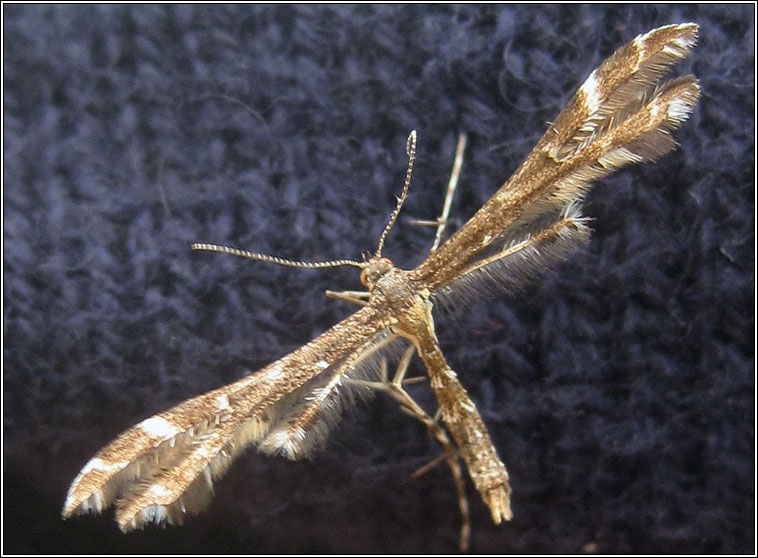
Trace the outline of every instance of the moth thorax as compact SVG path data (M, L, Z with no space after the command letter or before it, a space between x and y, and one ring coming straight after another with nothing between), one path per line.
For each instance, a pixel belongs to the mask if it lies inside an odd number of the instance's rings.
M370 290L372 290L382 276L389 272L394 267L391 261L387 258L380 257L378 258L374 257L367 262L361 273L360 280L362 284Z

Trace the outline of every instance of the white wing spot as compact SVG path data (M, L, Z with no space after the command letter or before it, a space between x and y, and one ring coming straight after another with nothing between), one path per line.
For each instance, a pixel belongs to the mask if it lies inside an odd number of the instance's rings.
M150 495L156 498L164 497L170 495L170 492L163 486L159 484L155 484L150 487L149 491Z
M180 430L165 419L155 416L140 422L137 426L142 430L152 437L161 438L168 438L180 432Z
M103 510L104 506L104 495L102 490L97 490L86 500L81 504L81 513L88 513L92 512L99 513ZM68 501L66 505L69 505Z
M465 402L461 402L461 407L465 410L471 413L475 411L475 406L471 403Z
M201 456L203 459L207 459L211 454L208 448L204 446L199 446L194 452L195 454Z
M302 442L305 437L305 430L298 426L294 431L290 430L281 430L273 433L267 438L266 443L270 448L290 459L294 459L298 453L298 444Z
M282 378L283 374L281 366L277 364L277 365L272 368L268 373L269 378L272 380L278 380Z
M580 89L584 95L584 101L589 114L594 114L599 108L602 102L599 91L599 82L597 77L596 70L594 70L583 84Z
M648 41L652 31L644 35L639 35L633 40L633 44L637 50L637 58L633 66L631 73L637 72L640 68L642 63L646 57L646 42Z
M694 41L689 37L679 37L672 42L681 49L685 51L689 49L694 45Z
M142 523L153 522L157 524L162 524L167 520L168 514L167 508L162 505L157 504L148 506L139 512L136 517L132 520L131 525L134 529L138 523Z
M325 360L321 360L316 363L316 367L320 368L321 369L325 369L329 366L328 362L324 361Z
M119 470L124 468L129 465L129 462L108 463L99 458L95 457L88 462L81 471L79 476L81 477L94 470L107 471Z
M687 119L691 108L689 104L680 99L675 99L670 102L667 113L669 119L677 122L681 122Z
M217 410L224 410L229 408L230 404L227 394L222 394L217 397L215 401Z
M83 468L81 471L81 475L86 474L93 470L102 470L104 463L101 459L97 458L92 458Z

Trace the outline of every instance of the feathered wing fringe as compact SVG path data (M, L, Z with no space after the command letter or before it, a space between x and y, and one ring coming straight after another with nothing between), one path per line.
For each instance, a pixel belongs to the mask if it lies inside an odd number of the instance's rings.
M472 301L492 293L515 291L541 272L566 257L588 239L589 231L579 212L583 199L593 182L627 164L654 161L678 146L672 134L689 116L698 101L700 89L696 79L690 75L659 84L654 83L695 44L697 27L694 23L663 28L639 37L618 51L611 59L594 72L576 94L570 105L585 107L578 112L586 115L583 121L577 120L576 115L563 111L524 165L535 164L535 153L561 160L554 172L548 162L543 171L552 178L551 186L522 209L520 214L500 235L490 239L455 277L440 281L436 286L442 302ZM634 59L639 68L631 77L622 80L612 68L619 58ZM555 137L563 137L570 133L572 139L556 152ZM523 186L517 181L510 182L496 195L507 196L509 189ZM463 297L455 293L473 295Z
M555 120L536 148L546 148L551 158L559 162L567 161L617 123L624 120L640 100L649 96L649 92L657 86L659 80L679 61L685 58L697 42L698 24L686 23L661 27L639 36L619 49L588 77L562 112Z
M590 75L538 144L534 153L543 153L560 164L563 174L547 192L535 200L508 229L530 231L546 219L546 215L557 215L566 205L582 201L593 182L629 163L653 162L678 146L671 133L688 118L697 102L700 90L696 79L690 75L662 83L657 83L673 64L685 57L697 41L697 24L685 24L665 27L640 36L622 48ZM628 75L618 71L617 63L634 64L637 70ZM520 183L514 182L509 187L518 188Z
M251 417L241 409L231 409L228 398L234 384L209 393L144 421L126 432L92 459L72 485L64 511L66 517L75 513L100 512L115 500L117 521L122 530L127 531L144 526L147 522L181 524L186 515L198 513L206 507L213 495L213 482L223 475L233 460L249 445L258 444L264 453L284 455L292 459L307 457L325 442L329 429L337 423L344 409L359 396L367 396L366 388L353 388L344 380L370 378L376 375L381 357L398 350L402 341L387 332L382 332L334 365L322 368L323 372ZM194 413L212 401L216 406L208 418L187 427L182 419L190 409ZM254 384L253 376L239 380L239 391Z
M64 518L76 513L100 512L116 500L116 519L123 531L138 528L149 522L181 523L185 514L200 511L212 497L212 481L224 473L233 459L249 444L260 442L279 418L286 415L287 396L323 373L330 373L330 364L354 360L350 355L369 346L372 340L385 337L376 308L364 307L314 340L256 373L178 405L141 422L119 436L86 464L69 489L63 511Z
M329 432L339 421L344 411L360 399L371 397L376 391L363 385L358 387L349 380L378 380L382 359L396 357L407 342L388 332L384 332L367 344L365 348L356 352L321 375L315 378L289 396L284 404L277 408L277 414L270 430L257 446L262 452L271 455L281 455L294 460L308 458L325 445Z
M181 524L186 515L198 513L206 507L213 495L213 482L224 474L233 460L249 445L256 444L264 453L281 454L291 459L297 459L309 456L312 451L324 443L330 429L339 421L342 411L354 398L349 396L351 389L342 383L347 378L364 377L377 369L378 354L395 342L396 336L383 332L353 351L339 362L324 368L323 372L253 417L230 414L206 421L175 437L173 450L165 453L168 458L160 460L160 467L144 471L135 481L124 487L116 502L116 520L124 531L141 527L148 522ZM154 454L161 454L160 446Z
M498 243L499 249L473 263L461 273L434 293L433 298L435 305L439 302L444 310L451 311L458 311L480 300L497 297L502 294L514 294L521 291L535 279L548 270L554 268L556 263L564 260L588 241L590 233L587 219L580 215L578 205L570 205L554 223L536 233L522 233L518 235L505 235Z
M691 114L699 95L699 87L694 77L688 76L658 86L657 82L675 62L685 57L696 41L698 25L689 23L663 27L639 36L618 51L589 76L516 172L470 220L413 271L419 281L432 291L450 283L450 275L458 277L479 260L490 256L503 238L515 238L536 233L560 219L566 207L581 203L592 182L626 164L657 159L677 145L670 133Z

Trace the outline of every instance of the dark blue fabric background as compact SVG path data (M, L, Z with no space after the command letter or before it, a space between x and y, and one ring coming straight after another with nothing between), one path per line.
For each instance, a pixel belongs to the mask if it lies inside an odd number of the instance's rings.
M700 45L677 72L695 71L704 91L696 112L677 134L683 148L656 163L622 171L594 187L586 207L595 231L591 245L519 297L482 304L454 319L438 320L444 352L475 400L512 477L514 521L497 527L470 485L474 553L754 552L754 6L658 6L188 6L4 5L4 308L3 319L4 551L11 553L446 553L457 549L459 520L453 483L444 465L415 481L408 475L440 452L424 430L381 396L351 412L313 462L297 463L246 452L219 484L211 509L183 526L121 535L109 510L100 518L59 519L66 490L82 465L105 443L139 420L263 366L301 345L353 310L348 304L324 299L324 289L358 289L356 270L300 271L188 250L193 241L217 242L299 259L356 258L374 247L403 184L406 136L413 127L419 132L418 161L408 203L384 250L401 268L417 265L431 242L432 231L408 225L409 217L433 218L440 210L458 131L471 135L453 219L458 227L506 180L591 70L633 36L664 24L694 20L701 25ZM431 410L428 385L412 391Z

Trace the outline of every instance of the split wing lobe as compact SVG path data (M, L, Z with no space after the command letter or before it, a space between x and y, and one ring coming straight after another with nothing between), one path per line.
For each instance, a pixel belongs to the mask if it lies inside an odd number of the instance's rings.
M471 219L413 272L418 281L443 296L454 292L453 283L475 292L483 282L487 290L500 284L507 292L516 288L537 271L564 257L588 239L589 231L579 211L584 196L593 182L627 164L655 160L673 149L677 145L671 134L692 112L699 96L698 82L690 75L659 84L659 80L678 61L685 57L696 43L698 26L692 23L661 27L639 36L619 50L590 75L517 171Z
M63 512L64 518L77 513L100 512L115 501L117 522L123 531L141 527L148 522L181 523L184 515L201 511L212 497L212 481L222 475L236 456L250 443L260 444L268 453L280 453L293 457L307 455L311 444L308 430L322 433L335 418L324 418L324 412L339 412L325 403L333 400L342 375L358 374L370 354L387 345L389 335L383 331L381 312L368 305L334 326L309 343L259 371L236 382L191 399L141 422L119 436L87 463L70 487ZM318 405L292 406L290 394L315 401ZM303 436L288 436L294 423L297 427L294 431ZM300 389L314 381L308 394Z

